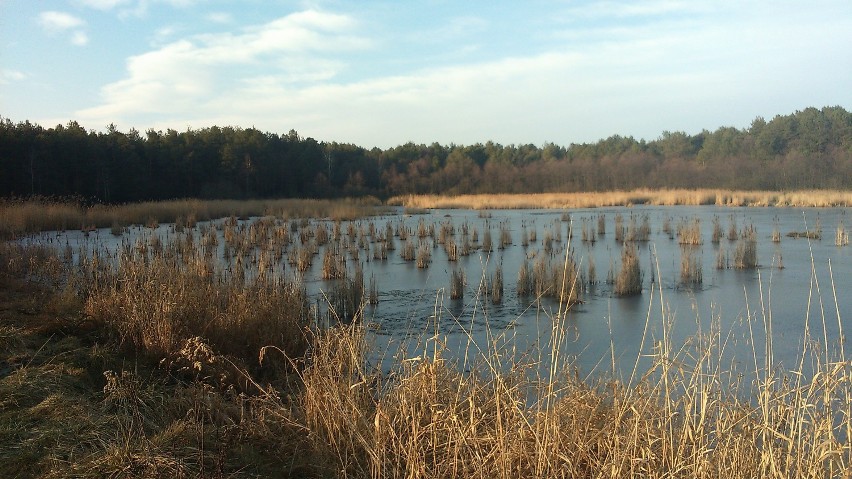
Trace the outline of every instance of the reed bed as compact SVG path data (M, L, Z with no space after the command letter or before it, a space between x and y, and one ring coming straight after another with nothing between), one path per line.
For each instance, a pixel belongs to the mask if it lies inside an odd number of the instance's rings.
M701 245L703 242L701 233L700 222L699 218L694 218L688 222L684 220L679 223L677 227L677 235L679 244L684 245Z
M488 288L490 300L494 304L498 304L502 303L504 289L503 270L502 265L498 265L495 269L490 281L490 288Z
M724 236L720 218L714 214L712 221L712 227L711 242L714 244L719 244L722 237Z
M198 263L179 264L160 255L149 255L131 248L123 253L118 263L100 260L95 256L85 260L79 281L85 282L85 312L92 321L115 333L119 344L158 358L170 358L178 354L190 340L201 337L219 352L237 358L247 367L260 367L258 359L261 348L271 345L294 357L304 354L307 346L303 331L309 320L307 296L298 283L260 277L253 281L247 281L244 274L233 273L226 281L198 269Z
M835 240L835 246L845 246L849 244L849 234L845 227L842 221L840 221L836 229Z
M692 287L703 284L703 274L701 258L696 252L696 248L692 245L685 245L681 247L680 284L685 286Z
M771 337L759 355L753 337L744 338L754 349L753 381L742 381L723 361L730 333L721 330L720 319L681 346L673 345L667 329L674 319L656 282L650 282L649 306L640 354L653 360L649 369L582 377L560 349L572 326L563 311L581 300L580 264L569 247L562 255L532 254L518 273L517 294L561 299L558 313L544 311L537 351L508 351L491 329L480 344L469 335L464 354L447 348L440 322L464 323L464 318L442 318L439 308L423 327L429 334L420 353L376 351L363 318L364 305L379 302L374 277L366 289L360 261L345 262L344 252L368 248L380 235L366 225L334 226L332 232L310 221L256 220L247 225L234 219L223 222L221 245L233 259L225 268L211 259L219 240L212 230L178 233L165 239L150 233L134 244L127 242L113 258L95 249L68 254L50 248L3 244L0 250L0 298L10 307L0 310L0 476L5 477L505 477L809 477L848 477L852 471L852 366L842 348L806 335L797 370L783 371L773 363ZM322 240L330 267L326 325L298 282L277 269L275 254L315 255ZM614 279L616 295L642 293L642 278L635 241L622 242L622 269ZM425 224L425 237L402 239L412 259L436 247ZM488 285L473 293L503 297L502 266L496 267ZM463 269L452 270L450 298L463 298L466 286ZM24 277L53 288L35 295L9 283ZM693 246L683 245L682 258L689 257L691 283L701 276ZM772 332L771 313L743 318L757 329ZM376 354L400 354L389 371L375 368ZM757 239L751 227L738 232L738 246ZM594 263L588 262L588 282L594 282Z
M452 270L450 281L450 298L457 300L463 298L466 284L466 276L464 270L458 268Z
M770 341L762 360L755 359L754 381L748 385L736 379L738 372L721 369L727 333L715 321L709 330L678 347L672 343L663 317L661 337L644 347L653 361L648 370L592 379L580 377L558 349L569 328L561 315L552 316L539 354L509 355L491 342L467 346L478 352L474 357L455 360L440 336L432 337L422 353L404 358L389 373L370 366L371 345L366 328L357 323L301 332L305 355L291 350L285 357L277 346L260 347L261 362L282 358L292 369L262 376L222 353L218 344L192 335L168 362L129 361L116 349L85 343L73 333L60 342L34 337L4 317L1 352L31 359L0 377L0 473L9 477L270 477L431 477L696 477L843 478L852 471L849 438L852 433L852 369L842 350L805 340L798 371L813 370L813 375L781 373L774 367ZM750 318L761 329L772 330L770 314ZM213 386L244 381L245 394ZM666 305L651 292L649 311ZM242 325L228 322L230 335L243 330ZM132 300L147 306L151 301L140 294ZM90 374L101 377L93 394ZM98 325L123 328L119 323L97 321ZM85 301L91 313L99 303ZM656 327L649 313L646 329ZM92 286L90 294L100 297L101 291Z
M733 265L735 269L753 269L758 267L757 248L757 234L755 228L750 225L742 231L739 237L734 254Z
M852 206L852 192L832 190L810 190L791 192L753 191L741 191L710 189L688 190L683 189L661 190L638 189L630 191L559 193L521 194L494 194L449 196L427 195L412 195L393 197L386 202L390 205L401 205L408 208L519 209L544 208L553 209L584 208L614 206L627 206L645 204L668 206L690 205L748 206L808 207Z
M642 274L638 254L638 249L635 243L625 242L622 249L621 260L621 268L615 278L614 294L618 296L628 296L641 294L642 290Z
M583 285L577 264L572 251L567 251L564 255L555 258L547 254L537 254L531 266L527 260L522 263L519 269L516 291L519 296L533 296L537 299L548 298L555 300L569 308L581 301L581 292Z
M9 238L40 231L124 227L131 225L149 225L155 223L176 223L179 218L200 221L229 217L274 216L284 218L298 217L303 218L353 219L373 215L380 211L380 202L373 197L336 200L296 199L246 200L203 200L191 199L137 203L122 205L84 205L78 202L47 199L15 200L0 200L0 237Z

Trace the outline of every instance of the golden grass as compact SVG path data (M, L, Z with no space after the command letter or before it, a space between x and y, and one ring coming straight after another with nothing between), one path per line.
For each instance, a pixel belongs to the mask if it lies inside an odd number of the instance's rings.
M614 294L618 296L628 296L641 294L642 290L642 274L639 262L638 249L635 243L631 242L625 242L622 249L621 260L621 268L615 278Z
M0 201L0 237L7 238L38 231L121 227L131 225L148 225L154 223L176 223L180 219L208 220L227 217L272 216L284 218L310 218L353 219L371 215L379 211L380 202L376 198L369 197L357 199L329 200L307 199L231 200L202 200L192 199L136 203L123 205L96 205L85 207L75 203L49 200Z
M571 327L562 312L545 317L538 350L516 355L498 347L497 331L487 331L489 340L479 345L471 339L466 349L477 354L454 362L441 334L430 337L421 353L402 357L390 371L377 371L366 329L356 322L323 329L305 327L313 318L298 294L293 302L287 285L272 278L248 281L238 274L222 275L196 263L198 250L166 244L159 249L127 251L120 262L110 265L89 256L69 276L79 296L67 300L44 288L36 295L8 278L56 268L44 250L28 253L12 246L0 250L0 307L0 477L318 477L431 478L588 477L805 478L846 477L852 472L852 366L843 351L805 334L799 368L785 373L774 366L770 338L763 359L754 351L753 383L743 382L722 364L729 335L715 317L710 328L676 348L667 332L673 318L656 284L651 282L648 311L661 311L659 319L646 318L646 331L656 330L654 341L642 337L641 351L654 362L647 370L582 379L559 349ZM540 259L528 275L549 279L550 289L575 288L578 280L573 258L567 253L559 274ZM345 301L332 300L343 316L364 306L363 274L356 270L353 280L341 282ZM746 317L757 329L772 332L771 313ZM265 369L261 366L277 362L290 367ZM630 256L636 247L627 242L624 252ZM754 336L741 339L754 346Z
M541 208L552 209L627 206L643 204L672 206L681 205L810 207L852 206L852 192L829 190L813 190L789 192L755 191L741 191L710 189L693 190L675 189L651 190L647 188L628 191L565 193L464 195L454 196L426 195L409 195L390 198L387 203L391 205L401 205L407 208L447 208L484 209L522 209Z

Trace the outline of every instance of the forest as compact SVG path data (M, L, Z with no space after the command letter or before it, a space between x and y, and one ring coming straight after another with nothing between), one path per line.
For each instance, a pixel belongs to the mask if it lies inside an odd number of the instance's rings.
M840 106L818 108L808 108L768 120L758 117L746 128L724 127L691 135L684 132L664 132L652 142L616 135L593 143L562 145L503 145L491 142L470 145L406 144L384 150L302 137L294 130L281 134L231 126L177 130L120 131L112 124L103 131L87 130L75 121L48 128L26 121L16 122L0 116L0 198L48 197L76 198L85 202L111 204L182 198L227 199L258 198L331 198L372 195L380 198L408 194L505 193L606 191L642 188L717 188L748 190L852 189L852 114Z

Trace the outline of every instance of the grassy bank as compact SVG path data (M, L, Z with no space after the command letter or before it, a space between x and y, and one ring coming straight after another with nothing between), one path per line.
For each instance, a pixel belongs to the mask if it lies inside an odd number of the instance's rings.
M403 357L392 371L379 372L367 365L372 346L359 322L318 331L315 310L305 304L299 285L266 271L254 279L240 273L241 252L225 274L207 262L206 236L169 245L139 243L120 250L118 262L92 255L74 259L58 257L48 249L4 244L0 255L0 477L707 477L846 477L851 472L852 366L842 351L808 336L799 370L788 373L774 369L771 352L754 367L755 382L746 384L720 360L728 337L717 325L683 345L672 344L665 329L672 319L656 289L650 292L663 334L644 349L655 359L649 370L627 372L628 378L581 379L556 346L568 333L561 313L545 319L551 340L538 350L512 356L490 344L470 344L482 353L461 368L435 336L421 356ZM771 331L770 315L751 317L755 328Z
M379 201L374 198L358 199L326 200L304 199L252 200L199 200L193 199L137 203L122 205L103 205L83 206L78 203L45 199L0 201L0 238L7 238L38 231L117 227L163 223L190 222L208 220L232 216L243 217L268 215L286 218L315 218L350 219L375 214Z
M683 205L755 206L804 207L827 207L852 205L852 192L819 190L787 192L757 191L740 191L709 189L703 190L656 190L641 189L630 191L567 193L464 195L455 196L413 195L394 197L388 200L388 204L416 208L516 209L541 208L557 209L639 205L644 204L672 206Z

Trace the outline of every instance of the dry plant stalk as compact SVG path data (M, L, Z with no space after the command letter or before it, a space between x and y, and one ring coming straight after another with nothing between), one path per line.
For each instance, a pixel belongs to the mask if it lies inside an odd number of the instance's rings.
M696 247L689 245L685 245L681 247L681 259L680 284L688 286L696 286L703 283L703 275L701 259L696 253Z
M758 266L757 259L757 234L753 225L750 225L744 229L736 246L733 262L734 268L739 269L753 269Z
M301 289L266 277L250 282L217 271L208 276L195 275L196 256L164 258L168 243L160 253L129 247L115 266L96 253L83 259L74 275L88 315L118 339L147 354L171 359L173 366L194 375L185 381L151 371L144 374L130 373L127 359L103 344L94 349L67 337L48 346L72 343L36 362L5 372L0 384L0 435L21 439L1 451L0 473L12 477L31 470L35 477L116 477L131 474L174 477L245 474L326 477L654 477L738 478L845 477L852 471L852 370L843 349L820 344L806 333L799 367L784 375L774 366L770 339L760 356L754 349L755 372L750 386L736 380L740 371L723 369L723 342L727 341L719 317L703 332L676 348L668 331L670 318L659 318L663 337L641 351L653 359L651 367L625 382L617 378L581 379L559 353L567 324L557 316L547 318L552 329L538 356L510 357L493 341L467 345L477 355L462 366L446 359L443 337L436 335L420 355L402 357L390 371L374 370L366 330L358 322L319 330L303 328L310 315ZM3 275L49 271L61 261L43 251L4 245L0 252ZM4 325L0 328L1 352L22 350L24 329ZM237 376L254 387L241 394L210 387L213 374L232 384ZM89 371L102 372L103 389L92 392ZM357 268L351 283L363 302L363 277ZM771 332L771 315L749 317ZM279 350L285 352L279 363L291 367L269 368ZM293 375L298 379L294 388L278 387ZM548 273L540 259L534 268L537 275ZM73 354L82 357L77 364L65 363ZM623 251L637 251L629 242Z
M682 245L699 245L703 242L701 234L700 223L700 218L694 218L689 222L683 221L678 224L677 230L678 242Z
M618 296L627 296L641 294L642 290L642 275L639 262L638 247L633 243L625 242L622 249L621 262L621 267L615 279L614 293Z
M451 274L450 289L450 299L462 299L464 296L464 292L466 281L465 273L463 269L454 269Z

